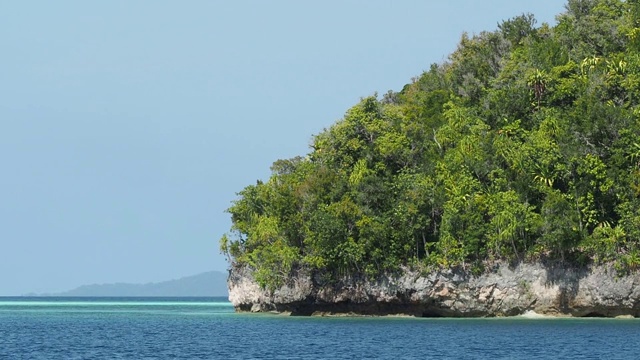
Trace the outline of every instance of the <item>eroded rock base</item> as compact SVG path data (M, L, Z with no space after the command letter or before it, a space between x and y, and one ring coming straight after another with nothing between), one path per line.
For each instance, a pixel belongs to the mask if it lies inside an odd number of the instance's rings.
M345 278L333 283L324 283L307 271L298 271L286 285L272 292L261 289L253 277L250 269L238 267L231 269L228 281L230 299L237 311L286 313L293 315L354 315L375 316L394 315L424 317L486 317L519 315L532 311L538 314L581 317L640 317L640 277L638 272L621 276L611 268L604 266L579 269L533 263L514 266L499 264L490 272L477 276L462 270L436 271L425 275L408 269L400 275L383 277L373 280L356 277Z

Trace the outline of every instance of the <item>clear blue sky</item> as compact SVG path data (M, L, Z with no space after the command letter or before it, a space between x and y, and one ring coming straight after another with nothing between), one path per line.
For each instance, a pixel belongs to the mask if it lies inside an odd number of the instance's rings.
M488 0L414 1L369 0L323 1L145 1L6 1L0 7L0 124L0 296L39 292L58 292L89 283L161 281L211 270L226 270L227 264L218 251L218 238L230 228L229 215L223 212L243 187L267 176L273 160L307 154L311 136L332 124L363 96L397 90L435 62L442 62L456 45L463 31L494 30L499 21L530 11L540 22L554 23L554 16L563 10L563 1Z

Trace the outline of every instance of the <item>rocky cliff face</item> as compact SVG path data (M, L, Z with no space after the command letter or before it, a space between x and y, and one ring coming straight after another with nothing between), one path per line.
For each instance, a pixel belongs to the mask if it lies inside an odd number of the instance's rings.
M272 292L261 289L252 276L249 268L232 268L228 280L230 300L238 311L265 312L272 311L297 315L331 315L348 314L371 315L406 315L422 317L474 317L519 315L531 310L537 313L564 316L601 316L605 317L626 316L640 317L640 274L636 273L619 277L613 269L606 267L595 267L582 269L551 267L540 264L523 264L513 267L503 264L495 267L493 272L477 276L461 270L438 271L426 274L407 270L402 275L382 277L374 282L355 277L346 278L334 283L325 283L308 272L300 271L284 286Z

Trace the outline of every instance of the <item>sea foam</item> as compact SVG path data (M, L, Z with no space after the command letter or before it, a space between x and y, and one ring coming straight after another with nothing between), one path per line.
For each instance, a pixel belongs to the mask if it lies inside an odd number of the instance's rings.
M540 314L539 314L532 310L529 310L527 311L517 317L531 319L542 319L555 318L552 316Z

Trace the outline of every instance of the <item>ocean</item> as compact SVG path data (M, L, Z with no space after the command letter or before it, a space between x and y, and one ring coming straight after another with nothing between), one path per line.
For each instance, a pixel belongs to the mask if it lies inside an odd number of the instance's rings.
M640 319L562 319L525 317L480 319L450 319L387 317L293 317L270 314L237 314L226 298L0 298L0 359L608 359L640 359Z

